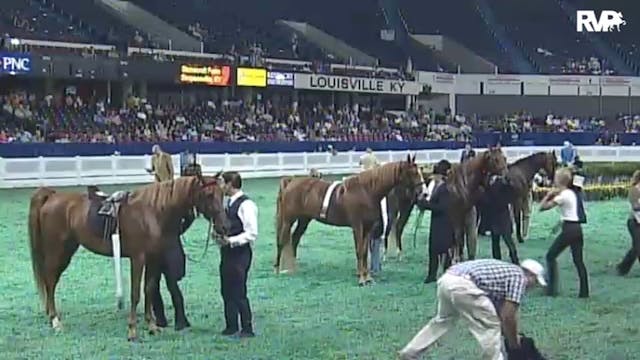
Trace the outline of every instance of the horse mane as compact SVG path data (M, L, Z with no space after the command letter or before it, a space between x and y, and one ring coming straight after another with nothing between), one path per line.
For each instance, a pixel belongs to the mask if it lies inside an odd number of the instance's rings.
M344 187L348 190L351 187L359 185L371 189L378 189L382 187L382 184L393 184L399 175L403 162L391 162L375 168L364 171L356 175L346 178L343 182Z
M185 201L190 201L193 194L193 190L197 186L199 181L197 177L193 176L185 176L177 179L160 182L152 183L139 188L132 192L132 196L136 199L150 206L154 209L161 212L167 209L174 208L178 206L184 206Z
M470 204L471 202L471 193L468 185L470 180L468 169L475 167L477 162L478 163L485 161L486 157L483 152L463 163L453 164L447 178L447 187L454 197L460 199L464 202Z
M525 163L534 162L534 161L547 156L547 152L537 152L533 154L516 160L514 163L508 165L508 167L516 166L520 167L521 165Z

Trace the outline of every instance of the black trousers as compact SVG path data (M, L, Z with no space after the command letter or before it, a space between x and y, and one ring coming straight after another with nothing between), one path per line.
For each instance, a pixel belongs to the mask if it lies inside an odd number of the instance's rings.
M619 275L626 275L630 270L633 264L636 259L640 262L640 224L634 219L628 219L627 223L627 227L631 238L631 247L626 254L622 261L618 264L617 268Z
M508 249L509 255L512 263L519 264L519 260L516 246L513 240L512 234L503 234L505 235L495 234L492 232L491 236L492 244L492 254L494 259L501 260L501 252L500 241L502 237Z
M232 248L228 246L221 248L220 276L221 284L221 293L224 304L224 310L226 326L226 330L238 330L238 320L240 320L241 329L245 332L253 332L252 323L252 315L249 301L247 297L247 279L252 259L252 250L249 244Z
M444 253L440 254L437 254L429 248L429 257L428 272L427 276L426 281L432 282L437 280L437 275L439 264L442 259L442 268L444 273L451 264L452 259L449 252Z
M570 248L574 264L578 273L579 281L579 297L588 297L589 293L588 274L583 259L583 249L584 243L582 229L580 224L575 222L568 222L564 221L562 225L562 230L549 249L546 256L549 274L548 290L547 288L548 295L556 296L558 292L558 279L557 258L568 246Z

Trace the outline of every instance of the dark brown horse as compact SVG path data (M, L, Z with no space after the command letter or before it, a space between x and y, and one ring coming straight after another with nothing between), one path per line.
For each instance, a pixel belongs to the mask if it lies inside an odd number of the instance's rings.
M368 269L368 251L371 234L381 226L382 218L380 202L392 188L399 185L412 190L415 196L426 195L426 186L414 159L408 156L406 161L393 162L352 176L337 184L330 195L329 202L325 203L325 196L333 183L321 179L309 177L294 178L288 177L281 179L277 203L277 247L274 271L279 272L282 258L291 260L290 269L295 271L295 260L299 243L310 222L316 220L329 225L351 227L353 231L357 263L357 271L360 285L371 283L372 279ZM297 221L296 227L292 236L291 228Z
M505 176L507 171L507 161L500 148L495 147L482 152L472 159L461 164L457 164L453 166L446 180L451 198L449 213L455 233L455 245L453 251L453 261L457 262L463 260L463 253L465 242L467 246L467 257L471 260L475 258L476 250L477 229L469 229L469 219L475 220L474 207L478 200L481 187L486 186L489 176L494 175Z
M554 150L550 152L539 152L518 160L508 166L508 177L513 188L512 210L515 222L517 240L521 243L524 242L524 238L528 235L528 226L530 218L530 213L532 186L533 177L538 171L543 170L548 178L553 179L557 165L557 158Z
M119 210L114 215L118 222L117 231L123 257L128 257L131 262L131 301L128 322L128 340L137 339L137 318L136 311L140 298L140 289L143 271L145 269L145 319L152 334L158 331L151 309L151 297L156 282L153 276L159 276L157 266L170 238L176 240L178 236L166 236L165 231L172 231L186 214L194 208L209 220L214 222L214 230L220 234L226 233L227 221L222 204L223 195L217 177L194 176L143 186L118 202ZM30 250L35 281L52 327L61 331L62 325L55 304L55 290L60 277L80 245L97 254L105 256L114 256L112 242L104 239L91 224L91 201L86 193L74 192L58 192L45 186L36 190L31 199L29 218Z
M479 192L489 175L504 175L507 167L506 159L499 148L492 148L483 152L468 162L454 165L447 179L447 185L452 195L453 204L450 213L456 232L456 243L458 247L455 252L458 256L462 256L462 246L467 243L469 257L474 259L476 251L476 232L475 210L474 206L478 199ZM388 219L396 218L397 223L388 227L396 231L389 236L395 236L398 248L402 249L402 235L404 228L414 206L414 201L410 201L403 191L395 189L388 195L388 204L397 204L397 215L390 214ZM422 220L423 211L421 211L418 218ZM426 175L424 179L429 179L430 175Z
M388 223L384 235L384 259L393 243L397 251L396 255L398 259L401 259L403 247L402 242L402 238L403 232L413 210L416 200L412 190L399 186L391 190L387 197L387 211ZM428 185L431 176L430 169L421 168L422 175Z

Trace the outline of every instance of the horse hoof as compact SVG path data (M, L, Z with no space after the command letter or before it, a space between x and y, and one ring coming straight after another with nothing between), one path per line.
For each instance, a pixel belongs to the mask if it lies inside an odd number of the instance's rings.
M365 282L366 285L371 285L375 284L375 281L372 279L367 279Z
M128 330L127 340L130 342L137 342L138 340L137 331L135 330Z
M168 326L168 323L166 319L156 319L156 326L160 328L164 328Z
M123 310L124 308L124 300L121 298L120 297L117 301L117 309L119 310Z
M58 317L57 316L53 318L51 323L52 327L55 332L61 332L63 329L62 323Z
M175 324L175 331L180 331L185 329L191 327L191 325L189 322L185 320L184 322L180 322Z

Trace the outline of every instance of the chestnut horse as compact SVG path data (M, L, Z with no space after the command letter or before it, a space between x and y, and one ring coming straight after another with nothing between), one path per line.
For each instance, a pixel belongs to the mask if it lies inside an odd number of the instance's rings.
M151 298L159 271L155 267L171 239L177 239L177 236L165 236L164 231L177 228L176 224L194 208L209 220L214 222L214 230L220 234L226 233L227 219L222 204L223 196L217 177L191 176L144 186L134 191L120 203L119 211L116 215L118 224L118 234L121 241L121 255L131 260L131 301L128 322L128 340L137 339L137 318L136 311L140 298L140 286L145 266L145 319L152 334L159 332L151 311ZM94 253L105 256L113 256L112 243L96 232L92 226L89 213L91 202L86 193L74 192L59 192L49 187L40 187L31 197L29 216L29 229L32 266L36 285L52 327L56 330L62 330L62 325L55 304L55 290L60 277L69 264L72 257L80 245Z
M274 267L277 274L280 270L280 263L285 246L293 252L287 256L291 262L291 270L295 270L295 261L300 240L312 219L325 224L352 228L356 252L357 270L360 285L370 284L373 280L368 270L368 257L369 242L372 232L379 230L382 225L381 201L396 185L411 189L415 196L426 196L426 188L423 178L415 162L415 157L408 156L406 161L392 162L347 178L342 182L336 185L332 193L327 207L323 209L324 198L332 183L321 179L309 177L294 178L288 177L281 179L277 202L277 249ZM297 221L296 227L292 236L291 228Z
M532 183L534 175L540 170L544 170L547 177L553 179L557 165L557 157L554 150L550 152L539 152L518 160L508 166L508 177L513 188L514 196L512 202L512 210L515 222L517 239L521 244L528 235L528 227L530 219L530 214Z

